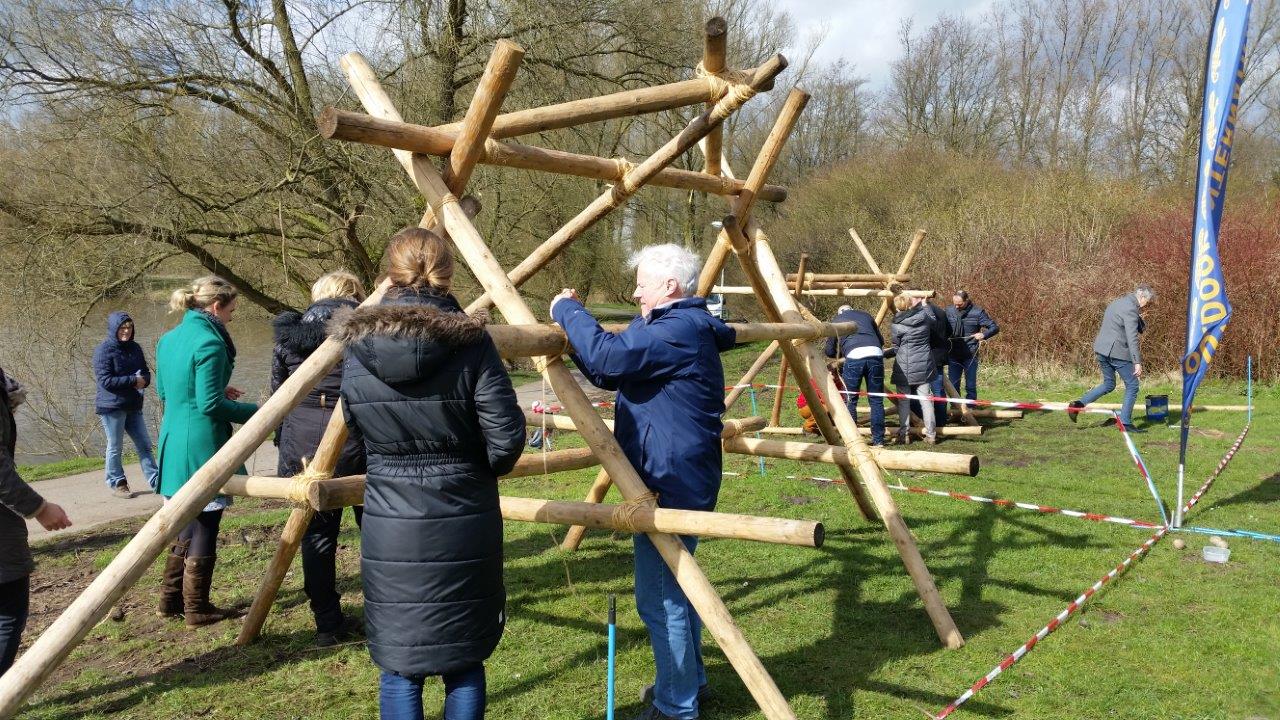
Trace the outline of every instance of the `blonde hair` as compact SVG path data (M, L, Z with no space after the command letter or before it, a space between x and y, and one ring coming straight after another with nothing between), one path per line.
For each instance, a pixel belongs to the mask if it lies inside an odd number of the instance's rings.
M358 301L364 301L366 294L360 281L351 271L339 270L322 275L311 287L311 301L316 302L324 299L343 298L352 298Z
M239 291L232 285L222 278L215 275L208 275L194 280L189 287L177 289L171 295L169 305L171 312L180 312L187 309L204 309L216 303L227 304L238 297Z
M416 227L407 227L394 234L386 249L385 258L386 274L395 286L420 289L426 286L439 291L449 291L455 269L453 254L447 243L438 235L430 231Z
M893 297L893 305L896 311L906 311L911 305L911 298L901 294Z

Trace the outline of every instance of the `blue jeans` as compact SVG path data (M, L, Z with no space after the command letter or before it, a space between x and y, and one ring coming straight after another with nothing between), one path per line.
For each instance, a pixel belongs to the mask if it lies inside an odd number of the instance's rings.
M1080 401L1086 405L1095 401L1115 389L1116 385L1115 375L1118 373L1124 381L1125 391L1122 409L1120 415L1121 421L1127 426L1132 426L1132 410L1139 393L1140 381L1134 373L1134 363L1096 353L1097 360L1102 376L1101 383L1083 395Z
M4 674L13 664L19 649L22 634L28 619L30 587L30 575L0 584L0 675Z
M946 424L950 404L944 401L937 401L933 402L934 410L935 423L937 427L944 427ZM939 366L938 372L931 385L933 397L946 397L944 378L943 373L946 369Z
M446 693L443 720L479 720L484 717L486 701L486 682L483 664L476 664L470 668L442 676ZM380 720L423 720L423 715L422 693L425 676L404 676L382 670L380 678Z
M977 387L978 357L975 353L966 361L951 359L948 364L948 373L951 383L958 393L961 392L961 380L962 374L964 381L964 397L971 400L977 400Z
M152 490L157 490L159 484L158 469L152 453L152 445L142 411L129 412L118 410L100 415L106 439L106 473L105 480L108 487L114 488L126 482L126 477L122 463L123 437L126 432L132 440L138 453L141 466L145 477Z
M857 409L859 396L855 394L864 381L866 385L866 391L870 393L884 393L884 360L882 356L868 358L846 359L841 372L846 391L851 394L846 395L848 410L856 422L858 414ZM885 428L884 398L875 396L868 396L870 408L870 422L873 445L883 445Z
M701 648L701 621L651 540L646 535L638 534L633 536L635 571L635 596L638 613L648 630L655 661L654 705L664 714L683 720L698 718L697 692L699 687L707 683ZM695 551L699 538L692 536L679 536L691 555Z

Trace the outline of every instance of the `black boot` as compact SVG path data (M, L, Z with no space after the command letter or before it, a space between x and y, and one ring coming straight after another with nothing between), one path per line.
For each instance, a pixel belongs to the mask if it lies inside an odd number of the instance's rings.
M181 617L184 611L183 596L183 587L185 559L189 546L189 541L177 541L171 548L170 552L167 556L161 583L159 604L157 610L157 616L171 619Z
M186 558L183 591L185 623L190 629L211 624L239 615L238 611L221 609L212 604L209 599L214 567L216 562L216 557Z
M1068 402L1068 418L1074 423L1078 421L1078 412L1075 412L1085 407L1084 403L1078 400Z

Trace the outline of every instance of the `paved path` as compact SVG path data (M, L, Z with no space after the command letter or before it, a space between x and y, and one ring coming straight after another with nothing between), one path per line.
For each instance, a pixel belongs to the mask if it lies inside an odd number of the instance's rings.
M130 485L136 496L131 499L115 498L104 484L104 471L98 470L52 479L37 481L31 485L46 499L63 506L74 525L64 531L47 532L34 519L27 522L32 541L60 535L84 531L103 524L123 519L152 515L161 505L161 498L150 491L137 464L124 467ZM542 381L538 380L516 388L518 400L522 409L529 409L535 400L543 400L548 404L557 404L557 397L548 385L545 389ZM262 445L245 466L251 475L274 475L276 465L276 449L271 442ZM592 387L578 371L572 373L593 401L612 400L612 393Z

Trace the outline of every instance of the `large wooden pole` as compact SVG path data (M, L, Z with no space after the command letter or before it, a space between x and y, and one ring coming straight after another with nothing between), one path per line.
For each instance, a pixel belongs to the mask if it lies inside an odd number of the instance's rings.
M711 17L705 24L704 33L704 50L702 67L705 72L714 75L723 72L726 66L727 22L722 16ZM705 143L706 148L704 172L715 177L720 175L720 158L722 151L722 127L716 127L707 135Z
M768 427L766 419L762 417L745 417L747 418L725 419L721 433L721 438L726 439L754 432L761 431ZM525 417L526 425L530 427L545 427L559 430L576 431L577 426L573 419L560 414L554 414L536 413L525 410ZM602 420L611 431L614 427L613 420Z
M738 382L734 384L725 400L725 408L727 412L732 407L738 399L748 388L754 380L772 358L779 348L779 341L774 341L762 352Z
M847 463L851 460L847 448L816 443L760 439L747 436L739 436L723 440L724 451L737 454L833 464ZM871 452L876 461L882 468L918 472L930 472L976 476L980 466L978 458L973 455L920 451L893 450L872 447Z
M779 375L770 418L770 425L776 426L780 424L780 419L782 404L785 394L785 389L788 370L788 362L784 356L780 364ZM795 293L799 293L803 285L802 278L804 279L809 253L802 253L799 260L795 285ZM848 332L840 335L850 335L856 332L856 323L855 327Z
M648 536L671 569L692 605L769 720L795 718L794 713L746 640L716 592L682 542L672 535L653 533ZM461 255L506 318L516 324L536 324L536 319L436 171L429 163L408 153L396 153L417 186L442 219ZM649 491L560 357L546 358L541 371L576 424L627 501L641 502ZM343 57L343 65L360 100L373 115L400 118L363 58L354 52Z
M911 281L913 275L909 273L900 274L868 273L820 273L806 272L804 279L806 286L812 283L825 282L852 283L856 282L877 283L882 285L886 283L906 283ZM786 280L790 283L796 279L796 273L787 273Z
M327 139L350 141L437 156L448 156L457 140L457 133L409 123L388 120L330 107L324 109L317 119L318 134ZM490 139L484 145L484 152L480 159L481 164L562 174L616 183L623 180L630 164L618 160ZM719 195L735 195L741 191L742 183L694 171L666 168L657 173L648 184L696 191ZM761 189L761 199L770 202L780 202L786 199L786 188L771 185Z
M787 65L782 55L776 55L756 69L749 84L730 92L709 110L693 120L679 133L648 158L625 174L620 182L603 193L537 248L508 275L514 286L519 287L556 257L573 241L607 214L624 203L660 171L691 148L754 95L767 82L771 82ZM467 312L471 313L494 304L492 299L486 292L467 306ZM748 180L739 196L739 202L753 202L758 189Z
M851 227L848 231L856 247L873 274L878 275L883 275L882 270L855 229ZM890 280L882 280L882 282L890 282Z
M522 358L569 353L571 349L564 331L557 325L548 323L534 326L510 325L487 325L486 330L497 348L500 355L507 358ZM735 330L738 343L745 343L769 340L773 341L806 339L811 340L847 335L856 331L856 322L835 323L807 322L803 323L728 323L729 327ZM603 329L612 332L622 332L627 326L623 324L603 324Z
M894 542L939 637L948 648L963 646L963 638L941 598L913 537L890 494L880 469L860 434L820 353L809 342L794 346L784 343L782 348L792 350L795 356L792 360L799 384L806 393L812 393L810 377L822 383L823 393L830 401L826 404L844 445L849 451L855 467ZM752 286L765 286L775 308L786 308L780 319L802 318L786 284L784 275L763 232L753 224L748 228L751 238L751 251L749 256L737 253L745 272L759 277ZM807 397L812 406L815 419L824 416L820 405ZM732 218L728 218L725 224L733 232L740 232ZM735 249L747 240L745 236L733 240Z
M342 348L336 341L326 340L226 443L144 525L133 538L0 679L0 718L12 717L20 708L23 702L48 676L97 623L102 620L124 593L138 581L154 561L218 493L227 480L253 453L289 413L341 357ZM376 291L364 304L376 304L382 296Z
M911 298L932 298L937 296L937 292L932 290L896 290L865 288L839 287L840 288L803 289L798 292L803 296L831 296L854 297L869 297L890 299L899 295ZM754 294L754 288L750 286L726 286L714 285L711 292L729 295L749 295Z
M901 261L897 274L902 275L908 272L920 247L926 236L926 231L922 229L917 229L910 242L908 248ZM875 317L877 326L881 325L890 311L892 302L891 298L885 298Z

